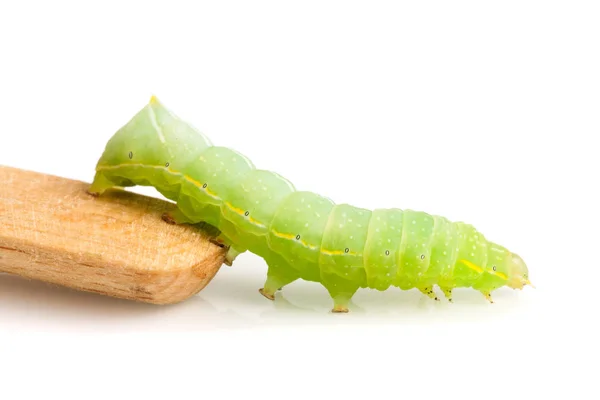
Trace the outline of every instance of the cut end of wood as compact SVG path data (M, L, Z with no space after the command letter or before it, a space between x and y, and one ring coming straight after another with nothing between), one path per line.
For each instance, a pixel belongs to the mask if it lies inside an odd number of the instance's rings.
M196 294L209 283L225 260L226 250L209 241L215 229L209 226L170 225L162 220L162 214L176 208L173 203L121 190L111 190L100 196L92 196L86 192L91 184L35 172L0 166L0 272L5 272L99 294L157 304L177 303Z

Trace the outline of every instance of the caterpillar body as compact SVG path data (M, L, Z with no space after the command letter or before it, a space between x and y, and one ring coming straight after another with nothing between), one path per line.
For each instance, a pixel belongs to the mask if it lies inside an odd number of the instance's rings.
M377 209L372 211L347 204L334 204L330 199L311 192L296 190L292 183L276 173L256 168L248 158L234 150L214 145L206 136L175 115L153 96L143 108L109 140L96 168L95 178L88 192L98 195L110 188L142 185L155 187L158 192L177 203L177 210L163 218L172 223L197 223L202 221L218 228L220 232L219 241L229 247L226 263L231 264L238 254L249 250L263 258L268 266L267 278L260 293L272 300L276 291L298 279L319 282L327 289L333 301L333 312L347 312L349 301L359 288L387 289L392 285L404 290L416 288L426 295L438 301L432 286L437 285L451 302L453 289L457 287L473 287L491 301L491 292L504 285L517 290L530 283L527 266L520 257L498 244L489 241L471 225L418 211L395 209Z

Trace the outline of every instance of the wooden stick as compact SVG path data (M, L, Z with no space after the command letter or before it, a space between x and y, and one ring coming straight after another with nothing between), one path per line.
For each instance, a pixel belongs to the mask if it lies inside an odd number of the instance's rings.
M176 303L194 295L209 283L224 261L226 250L209 242L210 227L180 226L170 225L161 220L162 213L176 207L173 203L120 190L112 190L99 197L93 197L86 193L88 183L22 170L0 166L0 271L110 296L158 304Z

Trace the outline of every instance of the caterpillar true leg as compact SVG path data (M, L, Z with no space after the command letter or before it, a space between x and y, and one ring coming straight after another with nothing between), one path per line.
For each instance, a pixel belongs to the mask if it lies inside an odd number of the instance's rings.
M267 278L263 287L259 291L263 296L271 300L274 300L274 295L276 291L280 290L285 286L300 278L298 272L290 267L287 263L278 257L269 257L267 260L268 267Z
M481 292L488 301L493 304L494 303L491 296L491 293L487 291L481 291Z
M433 286L430 286L426 287L418 288L418 290L430 298L435 300L438 301L439 301L439 299L433 290Z
M452 288L440 287L440 288L443 292L446 298L449 302L453 302L452 297Z

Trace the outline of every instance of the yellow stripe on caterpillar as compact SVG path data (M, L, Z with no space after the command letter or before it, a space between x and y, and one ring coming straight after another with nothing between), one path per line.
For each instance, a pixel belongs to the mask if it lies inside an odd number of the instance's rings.
M217 200L221 200L221 198L217 196L215 192L212 191L199 182L193 179L186 175L182 176L189 182L199 189L204 191L207 194Z
M247 215L246 216L246 211L243 210L234 206L228 202L223 203L231 210L241 216L245 217L248 221L254 225L262 228L266 228L266 226L255 219Z
M475 271L479 273L482 273L484 269L471 262L467 260L461 259L462 260L458 260L468 267Z
M147 165L139 163L128 163L124 164L120 164L112 166L98 166L95 171L110 170L115 170L120 168L129 167L136 167L157 169L165 171L175 176L180 177L193 184L197 189L204 191L208 195L216 200L221 200L221 198L216 195L216 193L210 190L202 184L188 176L174 170L169 167L164 166L160 165L159 166L153 165Z
M295 235L286 233L282 233L272 229L271 232L277 237L289 240L295 240L301 243L303 246L312 250L316 250L317 246L310 244L307 242L303 240L299 239L297 239L298 235Z
M343 255L358 256L362 256L362 254L360 253L353 252L349 251L333 250L321 249L320 253L327 255Z
M484 270L484 269L471 262L467 260L461 259L462 260L458 260L468 267L477 272L480 273L484 272ZM486 272L490 274L495 275L504 280L506 280L509 278L504 273L491 270L485 270L485 272Z
M499 277L504 280L508 280L508 279L507 275L501 272L490 271L486 271Z

